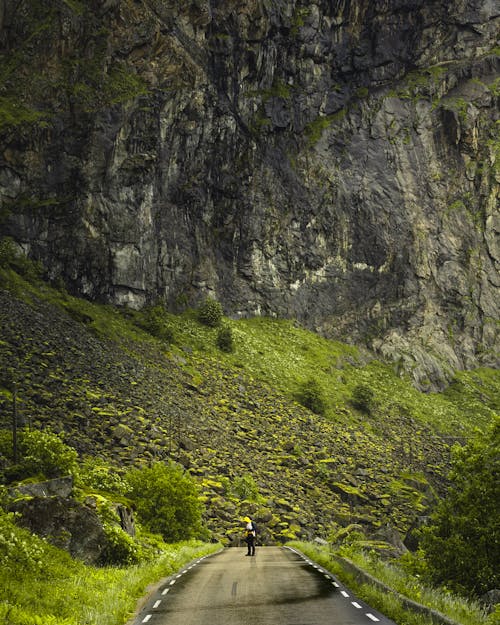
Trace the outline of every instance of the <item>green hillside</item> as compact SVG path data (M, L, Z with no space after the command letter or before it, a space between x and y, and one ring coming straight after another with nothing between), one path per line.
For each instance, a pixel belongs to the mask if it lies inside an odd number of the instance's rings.
M485 428L498 410L500 378L495 370L462 371L444 394L423 394L414 389L408 379L364 350L322 338L287 321L261 318L240 320L223 319L223 324L231 329L234 351L224 352L216 346L219 328L201 323L195 310L175 316L156 309L140 312L102 306L69 296L34 277L33 268L19 267L23 277L8 267L1 270L0 314L1 322L0 362L2 371L0 414L2 427L10 428L12 410L12 377L17 381L17 404L19 419L33 429L52 428L83 456L95 455L120 469L170 458L184 465L200 484L205 511L204 520L213 538L228 544L239 538L242 515L252 514L262 528L261 538L268 542L327 535L332 524L361 523L369 532L389 522L404 534L445 489L450 444L465 440L474 428Z

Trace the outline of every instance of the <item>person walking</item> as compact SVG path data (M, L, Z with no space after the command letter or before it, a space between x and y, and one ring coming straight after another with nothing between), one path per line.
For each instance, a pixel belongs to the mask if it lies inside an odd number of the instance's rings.
M245 517L244 522L246 523L245 530L245 541L247 544L247 552L246 556L255 556L255 547L256 531L256 527L253 521L249 517Z

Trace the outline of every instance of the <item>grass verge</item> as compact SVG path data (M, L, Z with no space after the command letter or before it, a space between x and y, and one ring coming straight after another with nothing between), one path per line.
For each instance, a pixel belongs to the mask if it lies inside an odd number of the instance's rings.
M367 583L360 583L354 575L346 571L338 561L332 557L330 548L302 542L290 542L290 546L300 551L336 576L363 600L393 620L399 625L432 625L434 622L431 617L408 610L401 601L399 595L439 612L460 625L498 625L498 613L493 613L488 616L478 603L452 594L443 589L428 587L421 583L416 576L411 576L400 568L364 552L349 552L349 558L358 567L371 575L394 591L389 593Z
M148 585L154 583L178 570L185 564L198 557L217 551L221 546L193 541L164 546L161 554L153 561L146 562L130 567L93 567L72 559L67 553L52 546L43 540L4 520L0 529L0 557L2 564L0 571L0 624L10 625L123 625L135 612L139 599L146 594Z

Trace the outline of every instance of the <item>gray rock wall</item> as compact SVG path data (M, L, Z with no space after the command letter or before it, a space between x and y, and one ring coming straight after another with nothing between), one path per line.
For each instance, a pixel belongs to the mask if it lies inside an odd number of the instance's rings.
M16 2L5 0L0 40L10 69L3 74L0 126L0 188L2 229L19 243L27 254L43 261L51 278L62 277L71 290L92 298L137 307L160 300L173 309L211 294L221 301L232 316L263 314L293 317L327 335L367 344L411 372L420 388L435 388L457 368L497 364L499 282L498 53L499 11L494 1L359 0L355 1L227 0L160 1Z

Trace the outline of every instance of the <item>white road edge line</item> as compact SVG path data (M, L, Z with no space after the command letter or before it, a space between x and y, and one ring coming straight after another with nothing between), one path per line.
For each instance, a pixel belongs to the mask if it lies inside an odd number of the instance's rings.
M346 591L342 590L341 593L346 599L347 597L348 599L349 595Z
M150 615L149 613L142 621L142 623L147 623L152 617L151 613Z
M358 603L354 601L351 602L351 603L355 608L360 609L363 607Z
M332 585L337 588L338 588L340 587L338 583L334 582L332 582Z
M169 592L170 588L167 588L163 590L161 594L164 595L165 595Z
M153 609L157 609L162 602L161 600L158 600L154 603L153 608Z
M172 580L170 583L170 586L174 585L176 580Z
M380 620L372 614L370 613L366 613L366 616L371 620L374 622L378 622Z

